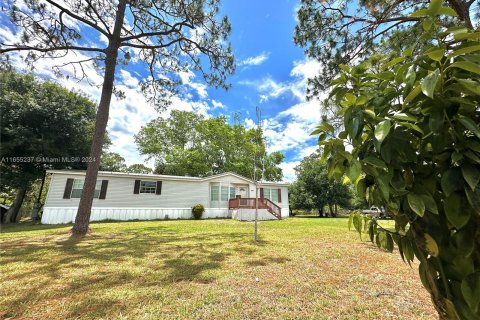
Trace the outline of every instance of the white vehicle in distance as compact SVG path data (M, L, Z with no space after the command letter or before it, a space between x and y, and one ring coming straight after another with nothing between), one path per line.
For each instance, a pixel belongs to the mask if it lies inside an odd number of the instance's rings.
M373 216L371 217L382 218L388 218L390 217L386 215L383 209L384 208L379 208L375 206L370 207L372 208L366 210L362 210L363 215L364 214L369 214Z

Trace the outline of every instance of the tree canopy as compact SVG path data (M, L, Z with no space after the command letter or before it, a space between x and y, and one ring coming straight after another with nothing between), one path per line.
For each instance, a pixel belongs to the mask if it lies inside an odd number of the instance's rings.
M371 0L367 1L363 0L359 1L346 0L334 1L303 0L297 13L298 23L295 29L295 43L306 48L305 52L308 57L315 59L322 64L322 72L310 80L308 95L315 96L327 89L331 81L340 71L340 64L351 65L367 58L371 55L379 52L390 53L394 50L398 52L421 41L422 26L416 23L428 11L429 1L415 1L411 0L401 1ZM446 14L440 23L445 26L451 26L453 21L463 24L468 28L473 28L472 18L479 18L479 11L473 10L475 0L448 0L449 7L442 7L442 14ZM444 1L432 1L439 3Z
M125 163L125 158L123 158L120 154L112 152L103 152L101 158L100 166L100 170L104 171L121 172L126 170L127 166Z
M127 166L125 162L125 158L118 153L106 151L102 153L100 166L100 170L105 171L119 172L138 173L143 173L145 174L152 173L152 169L148 167L143 164L134 164Z
M336 216L336 206L338 205L348 209L352 195L349 186L337 181L333 178L328 176L326 163L322 161L320 153L317 151L309 156L305 157L299 165L295 169L298 178L292 184L289 189L290 198L289 198L292 209L317 210L320 217L324 215L324 207L328 205L329 211L331 216Z
M361 235L367 229L372 242L391 252L396 244L403 259L409 263L416 257L420 262L419 269L421 281L430 294L441 319L480 319L480 270L480 185L480 67L480 33L461 26L445 28L437 15L451 12L438 1L431 1L427 11L416 11L415 16L421 17L423 36L429 38L431 45L420 49L421 54L414 54L412 49L405 50L400 56L380 55L352 67L341 65L342 71L333 82L331 98L343 120L342 130L335 130L328 122L318 126L319 142L324 147L324 157L328 158L330 174L340 179L344 174L355 184L357 192L372 204L385 207L388 214L395 219L395 229L386 229L374 219L363 217L357 212L352 214L350 222Z
M11 70L0 70L0 77L0 131L2 146L0 152L2 160L0 164L2 175L1 183L2 189L9 188L24 190L35 180L41 178L46 169L61 169L65 168L80 169L86 169L87 162L81 160L88 156L95 119L95 104L82 94L68 90L54 83L40 80L29 74L18 74ZM22 199L17 199L17 205L21 205Z
M278 166L282 161L284 157L280 152L274 152L267 155L265 143L262 137L262 132L256 129L248 129L239 124L229 125L225 116L208 118L192 112L173 110L170 117L166 119L160 117L153 120L143 127L135 137L140 153L156 160L155 173L162 174L200 176L205 176L230 171L253 179L254 154L265 156L258 157L256 165L263 171L263 179L271 181L278 181L282 179L282 170Z
M209 85L227 88L226 78L235 71L233 53L227 38L231 30L230 23L226 17L219 18L219 0L182 0L178 1L166 0L157 1L101 0L49 0L45 2L27 1L18 6L12 1L1 7L21 35L16 43L0 43L0 53L6 54L24 52L28 53L27 60L30 64L42 58L63 58L71 52L75 52L68 61L61 60L55 69L59 75L63 70L69 76L92 82L84 68L84 64L93 64L94 68L103 71L102 91L98 108L89 162L72 235L81 236L87 234L104 137L108 121L110 104L113 92L121 94L114 86L116 68L118 64L127 64L133 61L143 63L148 69L141 86L151 102L161 109L169 104L169 99L180 83L178 72L194 70L198 71ZM95 41L103 37L106 41Z

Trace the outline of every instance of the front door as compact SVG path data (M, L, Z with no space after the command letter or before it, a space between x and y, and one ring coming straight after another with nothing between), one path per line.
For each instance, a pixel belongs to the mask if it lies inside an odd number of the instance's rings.
M248 198L248 186L237 186L236 189L236 195L240 195L242 199L243 198Z

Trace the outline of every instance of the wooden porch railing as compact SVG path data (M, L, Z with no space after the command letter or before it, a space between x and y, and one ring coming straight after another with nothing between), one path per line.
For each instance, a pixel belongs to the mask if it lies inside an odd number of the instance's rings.
M256 209L256 198L237 198L229 200L229 209L239 209L243 208L248 209ZM270 213L280 220L281 218L281 208L269 199L265 198L258 198L258 209L266 209Z

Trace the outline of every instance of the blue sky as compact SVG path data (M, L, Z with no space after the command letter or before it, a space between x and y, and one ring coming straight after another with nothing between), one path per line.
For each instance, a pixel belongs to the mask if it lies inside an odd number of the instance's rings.
M192 72L179 74L184 83L182 90L183 94L172 99L171 109L190 110L209 116L225 115L231 118L236 111L246 126L253 126L256 120L255 111L256 106L261 108L264 129L269 151L281 151L286 157L282 167L285 181L292 181L294 177L293 169L303 157L314 151L316 147L316 139L308 135L319 121L320 115L320 105L318 101L305 101L306 80L320 71L319 64L304 57L303 49L295 46L293 40L293 32L295 24L295 10L299 4L293 0L271 1L241 1L223 0L220 15L227 15L232 25L230 40L237 60L237 72L229 78L232 88L227 91L208 87L199 76ZM168 117L169 110L160 114L147 104L138 89L138 79L142 73L135 65L117 70L116 86L126 93L127 98L123 100L112 99L108 129L112 139L111 151L121 154L128 164L143 162L144 158L138 152L132 136L147 122L158 116ZM60 79L62 85L84 91L98 102L99 88L90 86L84 82L78 83L72 80ZM14 30L0 16L0 39L6 42L14 41L17 37ZM36 72L47 77L54 78L51 61L43 61L36 64ZM91 79L96 83L101 83L101 75L93 68L87 71ZM21 68L22 63L20 58L12 60ZM92 41L102 41L102 39L88 39Z

